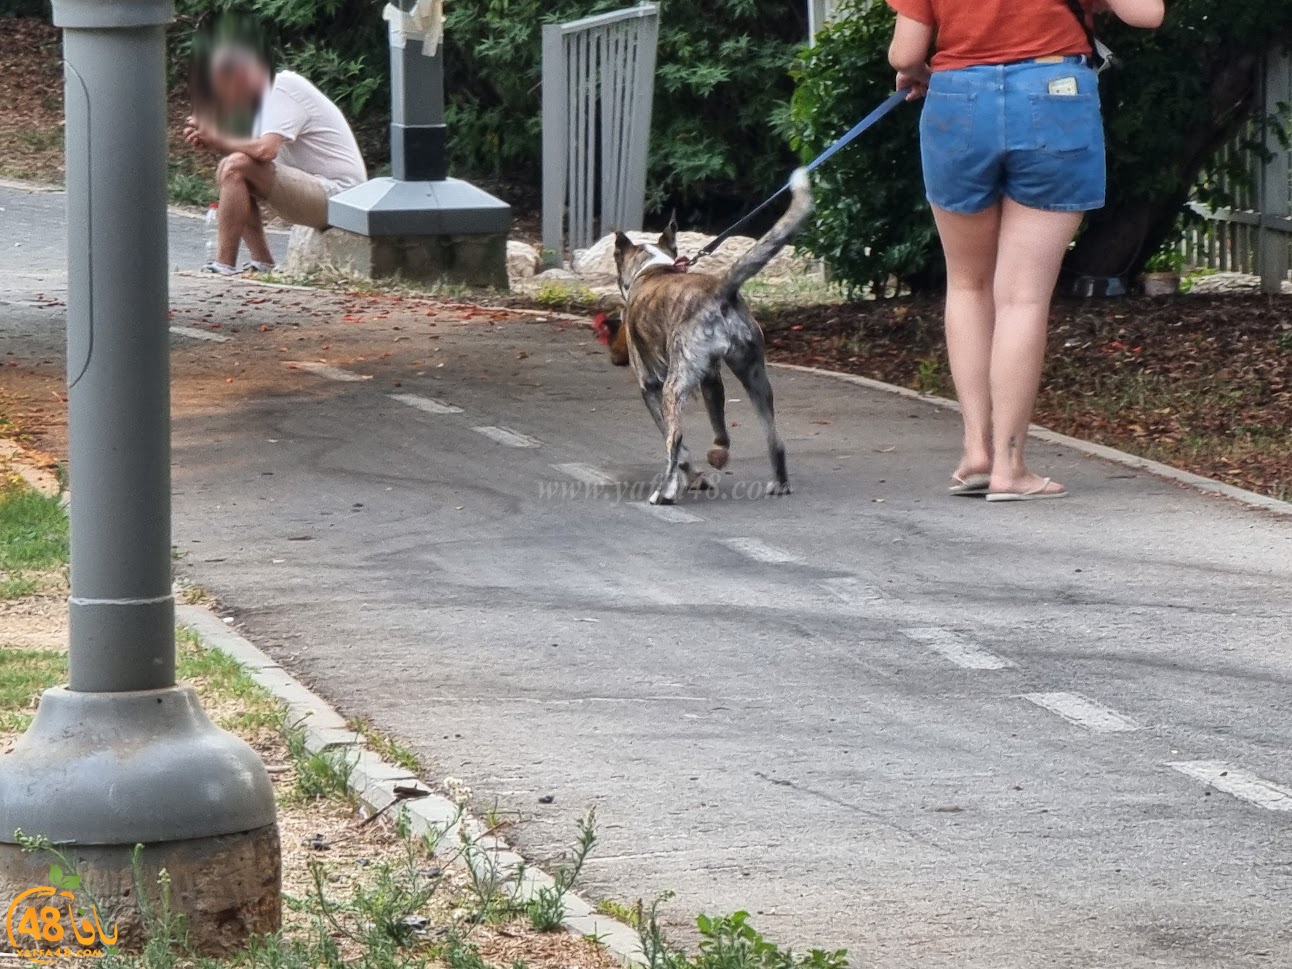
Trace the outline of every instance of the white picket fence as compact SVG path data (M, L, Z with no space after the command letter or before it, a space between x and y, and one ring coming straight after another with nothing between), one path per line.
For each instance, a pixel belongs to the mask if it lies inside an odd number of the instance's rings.
M607 231L641 229L643 220L658 35L658 6L649 2L635 7L543 28L542 105L543 174L543 246L556 263L567 249L585 248Z
M1205 219L1204 226L1190 230L1181 244L1187 266L1262 276L1262 290L1278 294L1289 277L1292 247L1292 153L1285 149L1274 131L1252 128L1222 150L1222 160L1247 169L1251 175L1246 181L1234 180L1229 186L1236 204L1224 210L1211 210L1195 200L1190 207ZM1266 114L1275 114L1292 101L1292 55L1272 55L1265 68L1264 101ZM1244 146L1262 138L1271 159L1267 161Z

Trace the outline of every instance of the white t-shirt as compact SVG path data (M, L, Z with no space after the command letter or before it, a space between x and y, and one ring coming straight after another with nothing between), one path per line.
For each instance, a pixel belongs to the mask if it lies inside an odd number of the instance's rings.
M254 137L275 133L286 139L279 151L278 159L281 163L319 177L337 191L348 189L367 180L366 168L353 133L339 108L312 84L294 72L282 71L277 73L255 120Z

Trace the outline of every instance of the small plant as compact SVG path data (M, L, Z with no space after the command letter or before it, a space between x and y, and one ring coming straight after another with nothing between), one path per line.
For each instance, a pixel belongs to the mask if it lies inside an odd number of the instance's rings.
M415 774L424 774L426 770L422 760L414 751L376 729L370 721L362 718L354 718L349 723L350 728L360 735L371 749L380 756Z
M604 899L596 904L595 909L598 913L626 924L634 928L640 928L641 909L640 905L636 906L628 905L612 899Z
M1280 333L1276 341L1276 345L1281 352L1288 353L1292 353L1292 329L1287 329Z
M554 885L539 888L525 908L533 929L540 932L551 932L559 930L563 926L565 918L565 896L575 884L592 849L597 841L595 809L590 809L588 813L578 824L578 838L571 863L560 867L554 877Z
M1185 258L1183 253L1178 246L1178 240L1173 239L1156 252L1145 262L1144 273L1169 273L1180 274L1184 268Z
M596 295L586 288L575 285L569 285L556 281L543 281L533 299L539 305L552 309L571 309L590 306L596 303L597 299Z
M217 200L219 195L217 188L209 176L191 171L186 171L173 166L168 175L168 195L172 203L204 208Z
M295 793L305 800L332 799L348 800L354 798L350 783L356 763L349 759L343 750L327 749L317 752L310 752L305 745L305 731L298 727L285 729L284 736L289 757L296 771Z
M811 950L803 955L798 955L766 939L750 924L748 912L740 911L721 917L698 916L697 925L701 938L697 953L693 958L668 943L658 922L657 913L659 904L671 896L658 897L647 910L639 903L639 939L647 969L848 969L847 950Z
M942 391L944 387L944 378L940 361L936 358L931 357L920 361L918 367L916 377L916 388L923 394L936 394Z
M441 957L449 969L491 969L480 956L477 947L465 941L454 934L441 952Z

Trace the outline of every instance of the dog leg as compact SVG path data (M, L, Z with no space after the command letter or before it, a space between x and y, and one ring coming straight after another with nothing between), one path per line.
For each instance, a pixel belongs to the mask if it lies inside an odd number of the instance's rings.
M714 442L707 455L708 462L713 468L721 470L727 465L729 458L730 439L726 423L725 412L726 394L720 370L716 368L701 381L701 390L714 434Z
M751 346L728 362L745 389L764 429L774 480L769 486L769 495L790 495L786 452L775 428L774 394L767 375L761 347Z
M663 388L661 403L668 462L660 489L650 497L650 504L672 504L689 488L693 474L682 438L681 418L683 406L699 382L699 375L678 370L671 373Z
M652 378L641 385L641 392L646 406L661 433L667 441L668 431L665 420L663 404L664 385L662 381ZM689 452L682 444L680 448L678 466L689 482L695 474L690 461ZM668 482L666 478L661 485L652 495L650 500L651 504L658 504L657 498Z

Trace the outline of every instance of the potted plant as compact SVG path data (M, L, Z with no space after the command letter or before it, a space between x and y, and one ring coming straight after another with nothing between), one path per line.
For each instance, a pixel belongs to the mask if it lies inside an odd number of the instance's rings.
M1140 279L1143 291L1146 296L1167 296L1176 294L1180 291L1182 269L1184 265L1184 256L1174 240L1160 248L1146 263L1144 272Z

